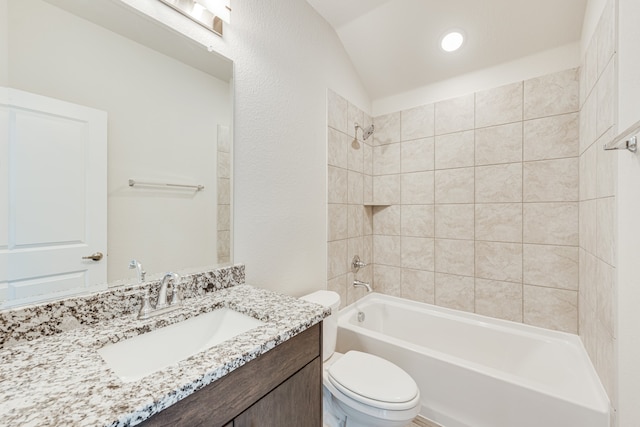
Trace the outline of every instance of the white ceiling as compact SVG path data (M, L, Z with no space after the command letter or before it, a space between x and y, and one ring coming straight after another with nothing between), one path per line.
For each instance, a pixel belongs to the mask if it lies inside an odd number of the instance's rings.
M369 93L373 100L400 93L453 77L520 58L570 43L579 41L587 0L307 0L335 29ZM462 29L467 37L464 47L452 54L443 52L439 46L440 37L451 28Z

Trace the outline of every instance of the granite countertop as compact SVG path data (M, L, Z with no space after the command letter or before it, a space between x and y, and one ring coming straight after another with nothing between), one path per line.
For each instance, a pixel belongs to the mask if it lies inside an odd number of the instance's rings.
M187 300L184 307L168 314L145 320L137 320L129 316L93 326L88 326L22 343L0 350L0 418L6 426L132 426L137 424L223 376L322 320L328 313L328 309L291 297L246 285L239 285L212 292L201 298ZM135 382L124 383L109 369L97 352L102 346L153 330L220 307L228 307L261 320L266 325L258 327Z

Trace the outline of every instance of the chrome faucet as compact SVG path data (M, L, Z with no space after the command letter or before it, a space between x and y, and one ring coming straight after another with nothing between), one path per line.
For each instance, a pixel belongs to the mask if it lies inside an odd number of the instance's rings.
M182 299L179 292L179 284L181 279L179 275L172 272L168 272L162 278L157 300L155 306L152 306L150 302L149 289L145 289L145 294L143 298L143 302L138 315L138 319L145 319L172 311L179 308L182 304ZM172 294L170 302L167 298L167 289L170 283L172 283Z
M132 260L131 260L129 265L129 269L136 269L138 285L144 282L145 280L146 271L143 270L142 264L138 261L134 259Z
M370 284L367 282L362 281L358 280L354 280L353 282L353 286L356 287L362 287L366 288L367 292L372 292L372 288Z

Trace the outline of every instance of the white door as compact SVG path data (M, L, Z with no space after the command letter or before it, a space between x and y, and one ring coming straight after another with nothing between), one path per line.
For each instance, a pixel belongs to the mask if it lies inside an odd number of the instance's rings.
M10 88L0 88L0 198L6 208L0 210L0 300L7 306L58 298L104 287L106 283L107 205L107 116L105 112ZM103 253L102 260L82 259L97 253Z

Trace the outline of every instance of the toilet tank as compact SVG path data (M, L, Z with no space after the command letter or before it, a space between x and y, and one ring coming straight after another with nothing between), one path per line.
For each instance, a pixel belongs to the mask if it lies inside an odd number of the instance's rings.
M327 307L331 308L331 315L325 318L323 322L323 361L327 360L333 355L336 346L337 332L337 320L340 303L340 297L338 293L331 291L321 290L301 297L301 299Z

